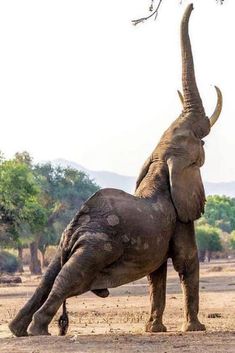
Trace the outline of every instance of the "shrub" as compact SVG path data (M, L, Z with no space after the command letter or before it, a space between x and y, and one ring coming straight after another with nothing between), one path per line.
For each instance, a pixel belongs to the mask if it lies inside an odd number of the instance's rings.
M210 261L212 251L213 252L221 251L223 250L221 241L219 229L218 229L207 224L205 224L196 227L196 240L199 253L199 260L203 262L205 258L206 252L208 257L208 261Z
M17 257L11 254L6 251L0 251L0 272L6 272L13 273L17 271L19 266L19 263Z

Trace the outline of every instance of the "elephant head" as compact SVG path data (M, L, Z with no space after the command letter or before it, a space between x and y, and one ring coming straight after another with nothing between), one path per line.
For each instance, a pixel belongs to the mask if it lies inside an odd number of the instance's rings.
M190 4L186 10L181 23L181 42L182 64L182 78L183 96L180 92L180 96L183 106L183 110L181 114L165 132L161 138L159 143L144 165L137 181L135 195L141 197L150 198L154 199L159 197L159 190L166 193L170 191L170 195L176 210L179 220L183 222L187 222L192 221L200 217L204 210L205 199L205 195L200 173L200 168L204 162L204 143L202 139L209 134L211 128L219 117L222 107L222 94L216 86L217 98L217 104L214 113L210 119L206 116L197 86L195 76L193 59L188 29L188 23L194 5Z

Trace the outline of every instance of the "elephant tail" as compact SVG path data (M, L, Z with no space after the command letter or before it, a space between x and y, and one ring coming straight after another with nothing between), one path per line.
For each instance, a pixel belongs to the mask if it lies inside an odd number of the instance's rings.
M65 336L68 330L69 324L69 319L66 304L66 299L65 299L62 305L62 313L58 320L59 336ZM68 261L70 253L68 250L62 249L61 258L61 268L62 268L64 264Z
M65 336L68 330L69 324L69 319L67 310L66 305L66 300L64 300L62 310L62 314L59 319L58 321L59 333L60 336Z

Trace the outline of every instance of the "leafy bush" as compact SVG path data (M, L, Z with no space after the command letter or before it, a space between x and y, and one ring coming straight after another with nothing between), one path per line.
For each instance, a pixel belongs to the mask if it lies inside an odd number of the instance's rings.
M234 230L231 234L231 236L229 240L229 244L231 249L234 250L235 250L235 232Z
M196 227L196 240L199 253L199 259L200 261L204 261L206 253L207 252L208 257L208 261L210 261L211 253L214 252L218 251L222 251L223 249L220 237L220 230L207 224L205 224Z
M6 272L13 273L17 271L19 266L19 263L17 257L5 251L1 251L0 254L0 272Z
M221 239L220 241L219 231L217 228L209 226L210 225L202 225L196 227L196 237L197 245L199 250L218 251L222 251Z
M235 229L235 198L231 198L227 196L212 195L214 196L208 196L205 209L205 213L203 216L204 220L210 225L214 227L220 228L222 231L230 233L231 231Z

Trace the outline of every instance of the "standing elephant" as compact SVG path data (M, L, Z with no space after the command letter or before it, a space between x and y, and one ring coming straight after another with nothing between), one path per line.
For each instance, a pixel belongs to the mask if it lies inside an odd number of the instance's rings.
M204 163L203 137L209 134L210 128L217 119L221 110L221 94L217 87L218 99L217 106L211 120L206 117L195 81L192 55L188 31L188 22L193 6L189 4L184 15L181 26L183 73L183 110L181 114L163 135L155 150L145 164L138 179L135 196L116 189L103 189L87 200L63 233L57 253L32 297L24 306L8 326L16 336L31 335L47 335L50 322L62 304L65 312L65 299L90 291L102 297L109 295L108 289L133 281L148 275L151 287L152 314L146 329L153 331L163 331L162 314L164 309L166 266L167 257L172 256L175 267L179 273L183 284L185 299L185 330L203 330L204 326L198 321L198 285L199 281L197 252L195 244L193 221L199 218L204 209L205 197L199 169ZM64 314L65 326L67 318Z

